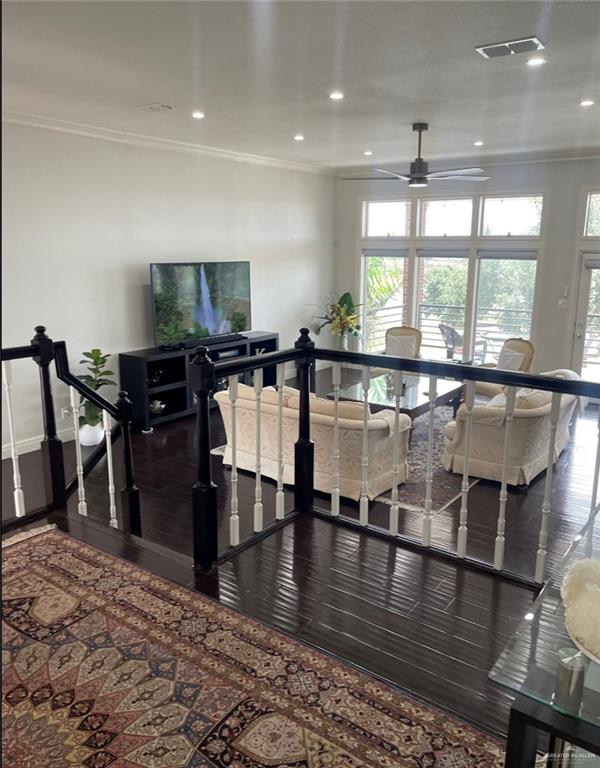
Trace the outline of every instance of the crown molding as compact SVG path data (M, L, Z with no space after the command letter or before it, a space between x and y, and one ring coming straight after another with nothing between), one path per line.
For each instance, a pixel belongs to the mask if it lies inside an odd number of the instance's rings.
M111 129L49 117L31 113L9 111L2 115L2 122L55 131L133 146L185 153L228 160L234 162L323 175L334 175L333 169L326 167L247 153L242 153L215 147L150 136Z
M556 162L563 162L583 160L600 160L600 147L589 147L575 150L537 151L526 153L516 153L500 155L477 156L442 158L435 158L435 163L447 163L455 166L462 165L470 166L475 164L487 167L491 167ZM357 172L363 172L371 168L371 165L360 164L362 165L335 168L334 173L338 177ZM395 165L406 161L382 161L378 161L382 166Z

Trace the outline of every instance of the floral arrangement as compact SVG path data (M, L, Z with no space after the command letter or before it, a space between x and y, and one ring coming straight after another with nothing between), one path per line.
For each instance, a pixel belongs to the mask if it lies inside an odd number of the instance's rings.
M317 326L315 330L318 335L325 326L330 326L330 331L333 335L345 337L349 335L356 336L360 336L360 326L358 309L359 305L355 305L350 292L346 292L336 301L330 298L321 309L324 314L317 317L317 319L323 321Z

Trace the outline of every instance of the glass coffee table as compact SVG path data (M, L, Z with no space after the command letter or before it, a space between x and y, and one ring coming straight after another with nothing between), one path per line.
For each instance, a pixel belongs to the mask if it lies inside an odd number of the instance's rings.
M409 416L413 419L429 410L429 405L432 399L429 395L429 377L410 374L404 374L402 378L404 384L402 396L400 400L400 412ZM394 409L395 403L392 374L384 374L375 377L370 380L368 399L372 412L385 409ZM455 416L462 399L464 387L462 382L438 378L435 405L438 406L452 404ZM362 385L359 381L350 384L342 385L339 394L340 401L362 402L364 398ZM334 399L334 392L326 394L328 398Z
M600 664L590 659L575 647L565 628L564 609L560 589L565 574L571 565L582 558L600 558L600 521L588 525L567 551L556 575L545 585L516 632L490 672L490 678L518 695L510 714L506 764L507 768L522 768L534 766L538 731L550 733L550 752L563 755L563 762L551 762L550 765L570 765L568 754L571 743L595 754L600 754ZM596 766L594 759L575 757L576 765ZM600 593L597 606L600 613Z

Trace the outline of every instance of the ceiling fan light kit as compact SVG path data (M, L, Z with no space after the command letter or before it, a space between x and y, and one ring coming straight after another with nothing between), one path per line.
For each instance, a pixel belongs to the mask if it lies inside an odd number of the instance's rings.
M343 180L360 180L365 181L384 180L407 181L410 188L422 188L427 187L430 181L448 180L461 181L486 181L491 177L484 175L483 169L477 167L473 168L462 168L429 172L428 163L421 157L422 133L428 130L429 124L421 121L412 124L413 131L418 133L418 155L410 165L409 173L404 174L379 168L372 169L377 173L385 174L381 176L343 177Z

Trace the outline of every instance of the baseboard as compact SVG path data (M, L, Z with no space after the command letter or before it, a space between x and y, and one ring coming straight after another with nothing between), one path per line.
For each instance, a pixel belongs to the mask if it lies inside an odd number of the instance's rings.
M32 437L19 440L16 442L17 454L20 455L36 451L40 449L40 444L44 437L43 433ZM74 431L72 427L57 430L57 434L60 439L66 442L74 439ZM9 459L11 455L10 443L2 444L2 459Z

